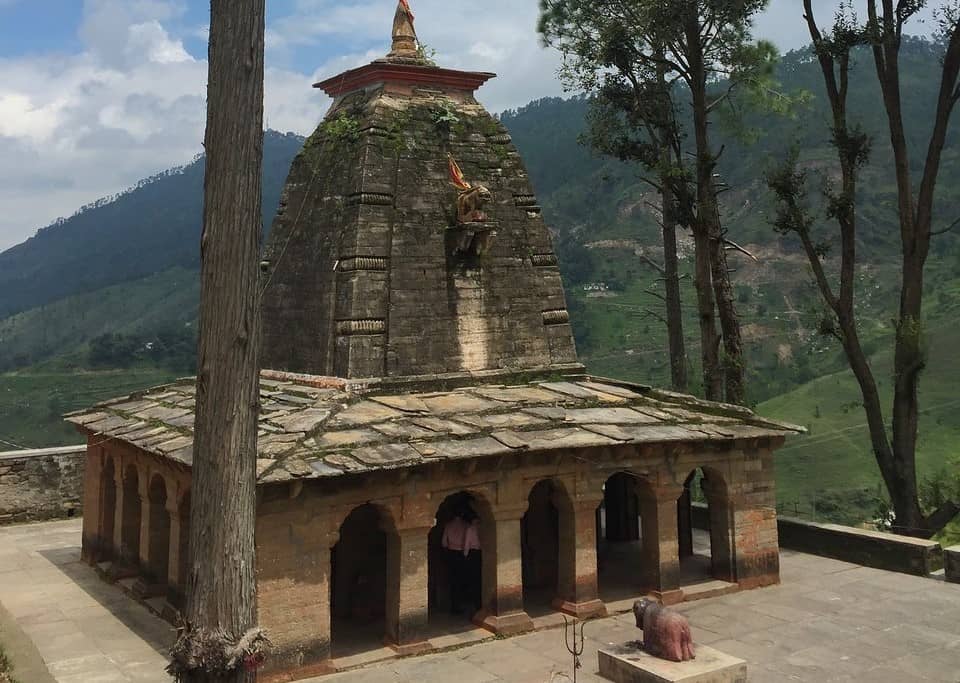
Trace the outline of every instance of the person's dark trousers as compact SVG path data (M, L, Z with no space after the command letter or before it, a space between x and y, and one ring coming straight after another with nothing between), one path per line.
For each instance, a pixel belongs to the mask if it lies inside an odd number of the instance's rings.
M462 551L445 549L448 576L448 580L450 588L450 610L451 614L458 614L462 612L466 598L464 590L466 569L464 557Z
M465 595L472 609L477 611L481 608L482 576L482 561L481 550L470 550L465 560L465 570L464 574L466 578Z

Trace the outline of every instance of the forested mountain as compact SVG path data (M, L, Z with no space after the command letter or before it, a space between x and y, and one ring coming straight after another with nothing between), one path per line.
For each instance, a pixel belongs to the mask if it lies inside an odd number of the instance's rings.
M114 198L97 202L39 231L34 237L0 254L0 318L71 296L138 279L174 267L199 268L199 238L202 216L204 160L200 157L189 165L158 174ZM264 222L269 227L290 163L304 141L300 136L269 131L264 139Z

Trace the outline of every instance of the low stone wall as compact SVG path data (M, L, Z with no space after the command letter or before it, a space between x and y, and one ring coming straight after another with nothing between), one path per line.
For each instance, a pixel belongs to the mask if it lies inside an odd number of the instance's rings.
M864 566L921 576L926 576L940 568L943 562L942 549L938 542L831 524L810 522L786 517L778 517L779 540L782 547L845 561Z
M945 577L948 582L955 583L960 583L960 545L944 549L944 559Z
M779 516L778 521L779 547L849 562L868 567L922 576L926 576L943 566L947 554L937 542L833 524L811 522L794 518ZM706 504L694 502L692 506L692 523L695 528L709 529L709 518ZM954 561L955 581L960 582L960 546L951 550L957 552Z
M5 524L69 517L81 514L83 483L85 445L69 447L0 452L0 525Z

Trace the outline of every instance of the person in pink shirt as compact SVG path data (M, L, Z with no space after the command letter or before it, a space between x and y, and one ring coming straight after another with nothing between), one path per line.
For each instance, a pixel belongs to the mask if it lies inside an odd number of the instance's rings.
M480 545L478 521L476 514L465 505L444 526L441 545L445 552L451 596L451 614L461 614L468 603L477 606L479 593L474 586L474 577L479 578L479 574L474 571L474 566L479 567L479 557Z

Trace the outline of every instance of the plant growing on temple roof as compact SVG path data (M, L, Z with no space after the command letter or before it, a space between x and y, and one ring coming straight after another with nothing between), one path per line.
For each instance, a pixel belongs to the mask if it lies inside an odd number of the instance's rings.
M592 95L589 142L597 150L620 159L639 162L652 175L645 180L659 192L666 259L661 271L665 282L673 382L679 388L685 388L686 378L676 261L676 226L691 227L695 238L696 282L704 392L707 397L741 404L745 400L743 347L725 250L729 243L721 226L715 169L719 155L711 145L709 126L722 107L734 107L740 93L750 93L754 100L763 100L776 92L771 76L776 51L767 43L751 41L751 19L766 6L768 0L683 0L667 3L656 0L610 3L599 0L541 0L540 31L546 44L559 48L565 58L560 74L567 85ZM690 95L693 124L695 161L691 169L685 162L685 132L679 122L680 98ZM721 363L720 345L730 362Z
M836 282L823 264L824 251L816 233L822 232L821 219L809 202L806 171L799 170L796 151L768 176L768 185L779 202L773 226L778 232L798 237L810 265L819 293L830 311L819 327L839 340L862 395L871 446L891 502L893 531L928 538L944 528L960 511L957 495L928 496L926 510L918 489L916 455L918 449L919 383L927 359L922 310L925 266L933 237L953 229L960 221L935 225L935 196L941 161L954 108L960 97L960 2L952 0L938 8L936 40L941 51L939 92L922 165L912 164L902 105L900 55L904 26L928 4L925 0L865 0L866 21L859 20L853 0L842 2L829 31L817 24L812 0L803 0L803 11L821 73L832 119L830 123L831 138L840 166L839 183L826 180L824 217L836 222L840 246L840 272ZM872 141L855 121L848 102L852 62L857 50L870 51L882 97L893 156L900 230L901 280L898 317L894 322L894 363L892 421L886 421L879 386L860 335L860 321L855 301L858 243L856 202L860 172L869 158Z
M337 116L324 121L321 127L324 133L329 139L354 142L358 140L360 136L360 124L358 119L345 112L340 112Z

